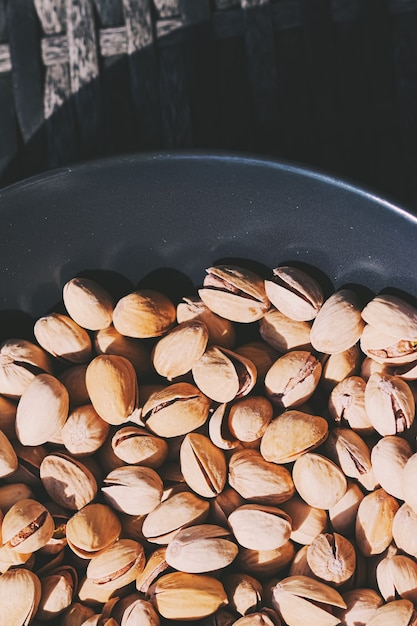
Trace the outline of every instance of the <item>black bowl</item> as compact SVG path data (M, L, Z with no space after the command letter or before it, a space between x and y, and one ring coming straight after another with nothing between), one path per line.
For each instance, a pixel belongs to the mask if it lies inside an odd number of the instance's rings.
M105 270L104 274L125 276L133 285L158 268L169 268L168 277L186 276L190 283L201 284L206 267L221 259L243 259L270 268L288 260L316 267L335 288L348 283L364 285L377 292L386 287L393 287L417 296L417 218L376 195L325 175L288 164L257 158L216 154L168 154L164 153L120 157L62 169L33 178L0 191L1 248L0 295L2 312L20 310L36 316L48 310L60 297L63 283L84 270Z

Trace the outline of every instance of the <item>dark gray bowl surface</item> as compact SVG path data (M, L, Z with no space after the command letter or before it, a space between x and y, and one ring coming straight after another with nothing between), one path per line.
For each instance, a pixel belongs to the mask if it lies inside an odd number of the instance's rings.
M336 288L349 282L365 285L377 292L385 287L395 287L417 296L417 218L386 200L342 181L288 164L257 158L216 154L168 154L164 153L120 157L59 170L36 177L0 191L0 216L1 230L0 309L19 309L38 316L59 299L63 283L84 269L102 269L118 271L135 283L157 267L170 267L185 273L196 285L202 282L205 268L222 258L242 258L261 262L271 268L285 261L302 262L320 268Z

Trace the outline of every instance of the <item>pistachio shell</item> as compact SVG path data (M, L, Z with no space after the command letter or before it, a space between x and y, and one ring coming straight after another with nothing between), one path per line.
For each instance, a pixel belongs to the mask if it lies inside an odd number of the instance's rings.
M92 345L90 337L86 330L80 326L72 319L68 316L60 313L50 313L38 319L34 325L34 334L38 342L42 348L54 356L72 363L82 363L86 362L90 359L92 351Z
M183 322L191 320L201 320L207 327L209 334L209 341L212 345L216 345L231 349L233 348L236 336L234 324L231 321L221 317L212 312L200 298L195 296L191 297L184 297L182 302L177 305L177 321L180 325Z
M321 364L310 352L297 350L293 350L280 357L272 366L268 371L265 377L265 385L266 393L273 403L283 408L299 406L309 399L313 394L319 382L322 370Z
M359 505L356 520L355 535L358 548L365 556L369 556L382 553L389 545L392 540L392 526L394 517L399 507L397 500L380 488L366 495Z
M172 537L181 529L196 524L200 524L207 518L210 506L207 501L190 492L181 492L173 495L159 504L155 509L148 514L143 524L142 531L145 537L151 542L161 544L168 544Z
M369 588L360 588L345 591L342 596L347 605L346 609L335 608L334 613L340 619L342 626L366 626L371 618L375 615L376 611L383 603L381 596L374 590Z
M235 509L228 517L228 523L238 543L244 547L257 550L272 550L283 545L289 540L292 529L291 517L282 510L276 507L264 505L252 504L246 504Z
M52 367L50 359L45 350L39 346L29 341L21 339L8 339L1 344L0 351L0 393L15 398L20 397L28 385L38 373L52 373Z
M295 554L294 545L290 540L281 547L270 550L255 550L241 547L238 556L236 560L238 565L242 571L260 579L269 578L276 575L287 568L294 558Z
M375 327L382 332L400 339L409 339L414 340L417 336L417 309L402 299L394 295L386 294L380 294L373 298L365 307L362 312L362 317L366 323Z
M166 547L164 546L155 550L149 557L142 572L140 572L136 578L136 587L138 591L147 594L150 587L159 576L169 568L165 558L166 554Z
M207 328L203 321L195 320L191 320L182 323L174 328L158 341L153 350L152 357L153 366L158 374L170 380L183 375L190 371L196 364L202 356L206 348L209 336Z
M40 502L30 499L24 499L19 501L10 508L4 517L2 525L2 539L4 544L8 544L10 548L19 553L30 553L36 551L47 543L52 536L54 531L54 522L51 515L46 507Z
M9 626L28 626L36 612L39 605L41 594L41 585L38 576L29 570L24 569L19 569L9 570L0 576L0 604L3 616L2 621ZM3 619L7 615L7 622Z
M219 526L210 524L198 524L178 531L168 544L165 557L168 565L179 571L190 573L205 573L223 569L231 564L238 554L238 548L229 531Z
M51 499L62 507L73 510L78 510L90 502L96 497L97 491L97 483L95 477L85 464L68 455L57 452L48 454L43 460L40 466L40 477L44 487Z
M384 559L377 565L376 573L379 590L386 601L391 601L400 597L409 600L415 604L417 601L417 564L411 557L403 555L396 555Z
M399 377L375 373L371 375L366 384L365 393L365 408L371 422L377 432L382 435L394 435L409 429L414 420L415 410L415 404L413 395L409 385Z
M90 560L86 570L87 578L103 589L120 589L134 581L143 569L145 564L145 557L143 545L131 539L121 539Z
M227 473L225 456L223 452L219 449L205 435L194 433L189 433L184 439L181 445L180 452L180 461L182 473L186 482L195 492L204 497L214 497L223 490L226 482Z
M416 360L417 354L417 344L416 340L400 339L389 334L384 333L374 326L366 325L361 336L360 343L362 351L369 357L380 363L391 365L399 365L411 363Z
M265 290L272 304L283 313L294 320L307 321L315 318L323 303L323 292L318 282L306 272L294 266L283 266L273 269L273 280L265 280Z
M336 385L332 391L329 400L328 406L330 415L335 422L346 421L352 429L360 434L370 434L374 429L365 407L365 393L366 383L363 378L356 376L349 376Z
M328 511L331 524L333 529L337 532L347 537L354 535L356 518L357 511L360 503L364 497L364 495L357 483L352 481L348 482L348 487L343 497L333 506Z
M137 466L122 466L109 473L103 482L102 492L107 502L114 508L119 511L132 515L139 515L146 514L153 510L161 501L163 489L162 480L155 470L147 467Z
M310 338L312 346L317 351L330 354L342 352L355 344L360 338L364 325L361 315L361 309L358 297L354 292L348 289L341 289L328 298L324 303L316 317L312 326Z
M380 485L386 492L401 500L404 500L402 489L402 477L403 469L408 460L412 455L412 450L410 445L406 440L394 435L387 435L379 440L372 449L371 454L371 460L374 474Z
M137 376L140 377L150 373L152 368L151 363L149 350L145 343L137 339L125 336L118 332L112 325L96 332L94 339L94 346L97 354L109 354L126 357L131 362L135 369Z
M41 586L41 597L37 613L36 618L42 621L47 621L56 618L62 614L71 604L77 588L78 578L75 568L68 566L63 566L55 569L46 575L40 578Z
M414 453L407 461L403 469L401 479L401 488L404 500L413 510L413 511L417 513L417 502L416 479L417 457L417 453Z
M322 375L320 383L322 387L330 392L338 383L350 376L358 374L360 370L360 366L363 355L357 343L349 348L338 353L334 353L329 355L324 355L325 358L322 361Z
M325 532L328 523L327 514L324 509L313 507L308 504L297 495L294 495L291 499L285 502L281 505L282 509L288 514L291 519L291 540L299 544L308 545L321 533Z
M338 533L322 533L316 537L308 547L307 552L307 561L313 573L321 579L333 585L338 586L348 581L354 575L356 566L356 553L354 547L350 541Z
M146 600L141 599L137 599L124 611L120 626L135 626L140 624L142 626L160 626L160 620L151 603Z
M405 599L400 600L395 600L384 605L378 608L375 613L367 623L367 626L394 626L414 626L416 617L413 603Z
M121 523L114 511L109 507L100 503L91 503L84 507L69 519L66 528L66 535L69 547L81 558L91 558L116 541L121 533Z
M273 416L273 408L269 400L265 397L252 395L252 396L239 399L232 403L228 412L228 426L231 432L239 441L248 443L256 441L263 436Z
M15 451L12 445L7 437L1 429L0 432L0 479L13 474L18 466L18 459Z
M68 281L63 288L63 301L69 315L79 326L91 330L97 330L108 327L112 323L113 305L113 299L107 291L100 285L93 280L81 277L77 277Z
M143 289L129 294L120 299L115 306L113 313L113 322L114 326L119 333L128 337L139 338L145 338L158 337L162 335L174 325L176 317L176 311L174 306L167 296L157 291L149 289Z
M263 597L263 589L261 583L255 578L247 574L238 572L229 574L222 580L228 597L231 608L240 615L253 614L261 605Z
M62 440L65 447L71 454L78 457L91 454L97 451L103 444L106 439L110 429L109 423L103 420L91 404L87 404L78 407L71 411L61 431Z
M403 503L395 514L392 526L392 532L395 543L399 549L417 559L417 515L407 503Z
M297 459L293 467L293 473L292 475L295 487L302 498L311 506L324 509L329 509L333 506L342 498L346 491L347 487L346 477L340 468L328 458L318 454L312 453L307 453Z
M263 317L259 322L259 333L264 341L280 353L284 353L290 350L311 350L310 336L311 324L305 321L296 321L285 315L275 308L271 308Z

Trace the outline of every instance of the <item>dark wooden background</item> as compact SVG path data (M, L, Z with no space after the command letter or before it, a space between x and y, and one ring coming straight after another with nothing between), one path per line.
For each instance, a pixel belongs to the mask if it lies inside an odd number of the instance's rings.
M417 211L417 0L0 0L0 186L51 168L91 158L145 150L201 148L254 152L319 168L366 186Z

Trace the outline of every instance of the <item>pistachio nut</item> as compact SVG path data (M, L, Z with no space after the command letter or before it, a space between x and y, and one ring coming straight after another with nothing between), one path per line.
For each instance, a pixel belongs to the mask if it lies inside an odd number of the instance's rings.
M37 551L49 541L53 534L55 529L53 518L48 510L42 503L32 499L21 499L8 510L3 519L1 530L2 530L2 542L18 553L25 554Z
M3 573L16 567L26 566L27 569L30 569L33 565L33 552L23 553L17 552L7 544L3 544L0 548L0 573Z
M140 543L130 539L120 539L89 561L86 572L87 577L95 585L107 590L119 590L134 581L142 571L145 565L145 560L144 548Z
M0 478L4 478L12 474L17 470L18 466L18 459L15 451L11 443L5 433L0 429Z
M44 445L34 446L24 446L16 439L12 441L14 453L17 457L18 467L16 471L10 476L5 478L5 482L17 483L20 482L24 483L36 490L41 487L41 483L39 475L39 468L42 461L48 452Z
M276 584L272 592L272 604L282 618L288 626L304 626L307 614L310 624L325 626L335 626L339 625L339 619L329 612L327 608L334 607L346 608L346 604L342 597L335 589L320 581L304 576L291 576L283 579Z
M376 569L376 574L379 590L386 601L392 601L400 597L409 600L415 604L417 601L417 564L413 558L405 555L393 555L395 556L385 558L381 560Z
M78 407L71 411L61 431L62 441L69 453L77 457L89 455L97 451L104 443L110 431L110 425L99 416L97 412L91 404L88 404Z
M227 567L235 560L239 549L229 531L220 526L209 524L197 524L178 531L168 544L165 557L169 566L179 571L196 574L216 571Z
M160 620L158 615L150 602L143 599L137 599L126 608L123 614L120 626L134 626L139 624L142 626L160 626Z
M106 328L112 323L112 317L114 305L112 296L100 285L95 281L87 278L77 277L68 281L63 288L63 301L69 315L79 326L93 331Z
M270 550L255 550L247 548L240 548L238 556L236 560L238 566L242 571L262 580L275 576L286 569L294 559L295 553L295 548L292 541L289 541L280 547Z
M303 455L296 460L293 467L292 476L296 490L304 501L311 506L327 510L333 506L342 498L346 491L347 487L347 481L344 473L335 463L323 455L309 452Z
M52 355L70 363L78 364L87 362L91 358L92 350L92 343L88 332L67 315L59 313L50 313L36 320L33 330L35 337L42 348Z
M293 350L280 357L272 366L268 371L265 377L265 387L267 395L271 400L275 404L282 408L286 408L298 406L302 404L312 396L319 382L322 370L321 364L310 352L306 351Z
M365 326L360 339L360 344L362 352L375 361L389 366L409 364L415 361L417 357L417 336L414 340L406 339L401 339L381 331L377 328L368 324Z
M209 436L213 444L218 448L224 450L232 450L241 447L241 442L231 432L228 425L228 419L232 403L222 403L214 410L209 420L208 427Z
M176 311L175 307L169 298L165 295L157 291L149 289L143 289L131 293L121 298L117 303L113 312L113 325L119 333L128 337L139 338L146 338L159 337L169 330L174 325L176 318Z
M189 372L196 364L202 356L207 346L209 337L208 330L204 322L197 320L191 320L183 322L172 329L159 340L154 347L152 354L152 359L153 365L157 373L170 381Z
M355 526L355 532L356 544L364 556L370 556L382 553L389 545L392 540L392 526L394 517L399 507L397 500L383 489L379 488L365 496L360 503L358 508Z
M218 402L229 402L236 398L247 395L252 390L255 385L257 376L256 367L252 362L238 354L227 349L216 346L210 346L192 369L192 374L196 385L206 396Z
M243 616L247 614L253 615L254 612L261 608L263 597L263 588L260 582L254 577L244 573L239 572L227 574L223 580L224 587L228 597L230 606L236 613Z
M417 622L417 613L412 602L405 599L394 600L383 605L377 609L375 613L367 623L367 626L391 626L395 624L399 626L416 626Z
M366 383L363 378L356 376L349 376L337 384L333 389L330 395L328 405L329 413L331 417L336 423L343 422L347 422L352 430L360 434L369 434L375 431L366 410L365 405L365 393Z
M136 587L138 591L147 594L150 587L160 575L166 571L169 567L165 557L166 555L166 546L158 548L153 552L150 555L143 570L136 576Z
M409 429L414 420L415 410L415 404L413 395L408 383L398 377L385 374L375 373L371 375L366 384L365 393L365 408L371 422L377 432L381 435L394 435Z
M257 383L263 382L267 372L279 356L278 352L270 345L264 341L261 340L257 341L256 340L240 345L235 348L235 353L248 360L254 364L257 372Z
M51 499L60 506L72 510L79 510L95 498L98 490L96 478L87 466L80 461L68 455L58 452L53 453L49 453L43 460L40 466L40 476L43 486Z
M303 545L296 553L290 565L288 572L287 571L288 576L306 576L317 580L318 578L311 569L308 563L307 556L309 545Z
M416 483L417 459L417 453L414 453L406 462L402 471L401 480L401 489L404 501L417 513L417 498Z
M52 373L52 366L50 358L46 351L39 346L27 340L21 339L9 339L2 342L0 349L0 393L13 398L19 398L35 376L41 373Z
M260 445L260 452L265 460L279 464L289 463L294 461L305 453L314 449L321 445L326 439L328 435L328 423L324 418L314 415L310 415L302 411L293 409L286 411L271 421L266 430L262 438Z
M112 425L120 425L127 421L138 406L138 387L136 373L130 361L124 357L113 355L99 355L89 363L86 373L86 384L92 405L102 419Z
M266 293L273 305L288 317L300 321L307 321L315 318L323 303L324 298L322 289L320 285L311 275L297 267L285 265L276 268L272 270L273 275L271 280L265 280L265 287Z
M128 464L144 465L153 469L159 467L166 460L168 453L168 445L165 439L156 436L144 428L133 426L126 426L117 430L112 438L112 447L115 455Z
M61 626L81 626L88 619L94 615L94 610L90 607L80 602L73 602L71 605L64 613L61 617Z
M48 621L61 615L71 604L77 589L78 583L78 576L75 568L68 565L64 565L58 567L46 575L40 577L41 587L41 596L37 613L35 617L41 621Z
M211 442L209 438L201 434L195 433L189 433L184 438L180 450L180 462L182 475L191 489L201 496L210 498L214 497L223 490L226 482L227 474L226 460L223 451L219 449Z
M335 586L339 586L345 583L354 576L356 565L356 555L355 548L349 540L338 533L323 533L318 535L307 548L307 562L313 573L319 578Z
M68 416L69 404L69 398L67 390L59 380L50 374L39 374L29 384L19 400L16 415L16 433L19 440L23 445L34 446L44 444L57 434L63 426Z
M380 595L374 589L368 588L357 588L343 592L342 596L346 604L346 609L338 608L333 609L335 616L339 618L342 626L366 626L371 618L375 615L377 609L384 604Z
M187 434L203 425L208 419L211 400L193 384L180 382L165 387L152 393L142 408L142 421L151 432L161 437L169 438Z
M182 302L177 305L177 321L180 325L184 321L197 320L203 321L208 330L210 344L224 347L230 349L234 347L236 336L235 327L231 321L221 317L212 312L200 298L196 296L184 297Z
M181 572L173 572L162 576L149 589L150 600L160 615L166 619L191 621L201 619L214 613L227 603L227 596L221 582L214 577L202 574L193 574ZM177 601L181 597L181 602Z
M224 318L236 322L249 323L260 319L271 306L266 294L263 279L250 270L235 266L218 265L207 269L207 275L203 282L203 286L198 292L201 299L211 311Z
M117 468L112 471L104 478L103 483L102 492L107 502L116 510L132 515L139 515L146 514L153 510L161 501L163 489L163 484L161 479L155 470L147 467L127 465Z
M281 505L282 509L288 514L291 520L291 534L290 539L298 544L307 545L311 544L314 539L320 534L326 532L328 521L326 510L311 506L296 494L290 499L285 502Z
M0 428L9 439L15 439L16 437L15 427L16 411L16 403L12 400L8 398L0 396Z
M364 497L364 495L357 483L349 480L346 492L338 502L330 508L328 512L331 525L334 531L346 537L354 536L357 511L360 503Z
M277 613L271 609L266 607L259 611L254 612L249 615L243 616L233 623L238 626L281 626L281 622L279 618Z
M417 559L417 515L409 505L404 502L396 512L393 520L392 529L393 538L397 547L407 554Z
M295 489L291 475L287 468L265 460L259 451L248 449L234 452L231 457L229 463L229 485L248 501L260 504L273 505L278 505L288 500L294 495Z
M228 427L232 435L239 441L248 443L257 441L263 436L273 416L273 409L269 400L262 396L253 395L236 400L232 403L228 412Z
M322 375L320 383L322 388L329 392L340 382L350 376L358 374L360 370L360 366L363 355L357 343L349 348L340 352L322 356Z
M371 358L367 356L363 359L361 364L360 371L360 375L366 382L373 373L378 373L383 374L387 373L390 374L394 374L394 368L392 368L388 365L380 363Z
M151 362L149 350L145 344L137 339L125 336L118 332L112 325L107 328L97 331L94 337L94 344L95 350L98 355L103 354L109 354L126 357L132 364L138 377L146 375L151 372Z
M38 608L41 596L41 584L38 576L28 569L22 568L9 570L0 576L0 604L2 612L2 621L9 626L28 626L36 613ZM7 622L5 619L7 615Z
M352 346L357 343L363 330L364 322L361 316L361 308L358 296L351 289L340 289L328 298L324 303L313 322L311 330L310 339L313 348L319 352L330 354L342 352L348 349Z
M371 459L373 471L376 478L380 485L386 492L399 499L404 500L402 489L402 477L403 469L408 460L413 454L411 446L406 440L394 435L386 435L379 440L373 447L371 451Z
M216 496L210 502L210 516L214 523L227 527L227 521L229 516L232 512L234 510L245 503L244 498L232 488L227 486Z
M111 545L119 538L121 531L121 524L119 519L115 513L109 506L99 503L92 503L85 506L69 519L66 525L66 536L69 546L73 552L83 559L89 559L95 556Z
M70 408L72 409L79 406L85 405L90 403L90 400L85 381L85 377L87 368L87 364L80 364L71 366L60 374L59 374L58 378L64 385L68 392L69 396Z
M338 464L342 469L346 476L357 479L369 492L378 486L378 482L374 474L371 459L371 453L369 447L359 434L348 428L335 428L330 430L329 434L324 445L324 450L327 456Z
M372 299L364 308L362 312L362 317L366 323L377 328L381 332L403 339L413 339L417 338L417 309L403 299L391 294L379 294Z
M34 495L31 489L27 484L20 482L15 483L0 485L0 509L1 513L5 514L12 506L20 500L27 499L32 499Z
M150 542L160 544L168 544L176 533L181 529L198 524L202 524L207 518L209 513L210 505L208 501L201 498L191 492L184 491L174 494L162 502L146 516L142 528L142 532L145 538Z
M262 339L280 353L284 353L291 350L305 350L309 351L312 349L310 339L311 323L303 321L296 321L285 315L275 308L271 308L263 317L259 322L259 332Z
M289 515L281 509L273 506L254 504L245 504L232 511L228 518L228 523L239 545L248 548L258 550L271 550L280 547L286 543L290 538L292 530L292 521Z

